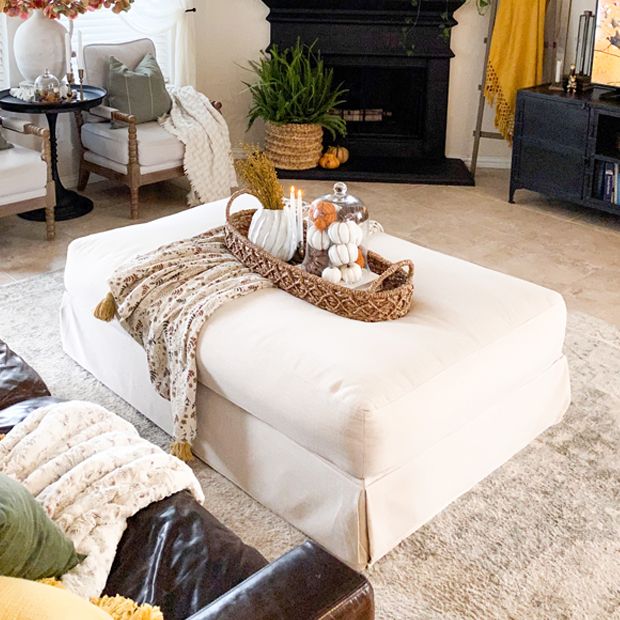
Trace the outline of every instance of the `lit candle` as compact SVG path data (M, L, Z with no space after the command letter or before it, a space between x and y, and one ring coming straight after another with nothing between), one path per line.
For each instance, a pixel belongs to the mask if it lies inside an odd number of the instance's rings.
M289 200L289 204L293 207L295 203L295 188L296 187L292 186L290 188Z
M303 244L303 208L302 191L299 189L297 192L297 197L296 210L298 229L298 240L300 245Z
M65 35L65 47L66 69L66 74L71 73L71 49L70 34L67 32Z
M78 35L77 39L78 51L77 61L78 63L78 69L84 69L83 45L82 32L78 29Z

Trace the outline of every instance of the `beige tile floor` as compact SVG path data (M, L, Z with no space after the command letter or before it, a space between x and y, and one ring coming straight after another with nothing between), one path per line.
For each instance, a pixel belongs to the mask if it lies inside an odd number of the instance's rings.
M444 187L366 183L350 183L350 190L366 202L374 218L381 221L388 232L405 237L415 242L555 289L564 295L570 308L586 312L620 326L620 217L586 210L524 191L517 193L517 205L506 203L508 171L481 170L476 188ZM44 226L14 217L0 218L0 284L10 283L64 267L67 246L72 239L92 233L130 224L127 189L108 182L90 185L87 193L96 202L95 210L87 216L58 224L58 235L54 242L43 241ZM162 183L142 190L142 221L158 218L184 208L185 189L173 183ZM303 182L302 186L310 197L328 191L331 184L323 182Z

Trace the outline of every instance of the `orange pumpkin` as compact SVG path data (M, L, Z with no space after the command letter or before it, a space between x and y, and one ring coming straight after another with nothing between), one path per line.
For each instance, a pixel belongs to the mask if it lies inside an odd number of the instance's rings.
M310 216L316 228L322 231L326 230L337 218L337 213L334 204L326 201L321 201L312 208Z
M359 251L358 256L355 262L357 264L363 269L365 268L366 264L362 250L359 247Z
M335 154L330 153L326 153L319 159L319 166L325 169L335 169L340 166L340 162L338 158Z

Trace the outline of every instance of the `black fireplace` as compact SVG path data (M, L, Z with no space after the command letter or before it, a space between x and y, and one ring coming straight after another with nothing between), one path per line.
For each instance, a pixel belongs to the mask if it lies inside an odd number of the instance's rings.
M280 176L284 178L354 180L465 185L473 185L473 180L462 160L445 158L445 148L450 60L454 55L450 48L449 26L456 25L453 14L466 0L417 0L416 6L409 0L263 0L270 7L271 43L283 47L292 46L298 38L309 44L315 41L326 63L334 69L337 83L343 82L348 92L339 112L347 119L348 136L340 142L351 150L350 162L336 170L281 171Z

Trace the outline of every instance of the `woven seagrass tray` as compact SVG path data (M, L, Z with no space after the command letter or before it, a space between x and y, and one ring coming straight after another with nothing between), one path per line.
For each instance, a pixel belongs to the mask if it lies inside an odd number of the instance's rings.
M255 210L246 210L231 214L231 208L234 200L241 195L250 192L238 191L230 198L226 209L225 242L230 252L247 267L271 281L279 288L318 307L343 317L366 322L377 322L397 319L406 315L412 306L414 265L410 259L392 263L374 252L368 251L368 267L379 276L368 289L358 290L331 283L296 266L276 258L259 247L250 242L247 236L250 224Z

